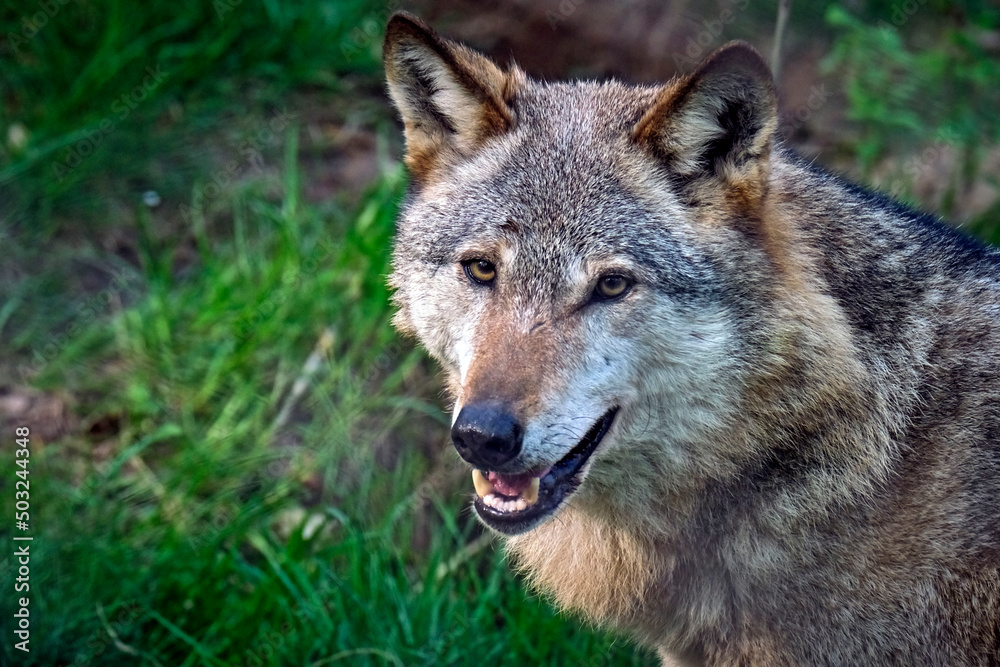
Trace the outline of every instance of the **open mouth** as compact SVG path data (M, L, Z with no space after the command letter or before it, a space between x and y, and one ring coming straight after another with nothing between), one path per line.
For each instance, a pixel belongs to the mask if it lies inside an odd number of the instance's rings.
M481 519L490 527L505 534L512 535L530 530L544 518L557 510L565 499L577 489L582 480L581 471L610 428L618 410L617 406L606 412L588 431L577 445L562 459L548 468L516 474L507 474L473 469L473 480L477 494L474 506Z

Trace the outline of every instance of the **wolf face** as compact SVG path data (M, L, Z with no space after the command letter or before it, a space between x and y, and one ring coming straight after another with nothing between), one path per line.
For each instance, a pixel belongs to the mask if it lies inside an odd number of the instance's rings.
M527 532L571 502L613 514L617 505L680 493L702 469L718 469L732 453L704 446L705 434L726 424L735 403L731 394L741 381L741 338L733 328L754 326L750 317L742 318L741 295L754 287L752 274L736 285L723 268L734 262L728 237L754 233L769 145L776 124L774 90L767 67L753 50L739 43L722 49L692 75L663 87L637 88L616 83L544 84L531 82L515 66L504 71L477 53L440 38L413 17L395 16L387 28L385 59L390 93L403 117L413 184L399 220L393 274L398 328L416 335L446 370L455 400L452 437L459 454L473 466L477 513L487 525L507 535ZM739 260L749 268L769 260L751 248ZM657 460L648 457L648 443L657 442Z

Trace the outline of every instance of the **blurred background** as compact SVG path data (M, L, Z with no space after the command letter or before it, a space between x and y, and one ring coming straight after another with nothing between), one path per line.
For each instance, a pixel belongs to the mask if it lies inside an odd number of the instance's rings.
M466 510L472 485L447 440L447 412L435 364L391 329L386 281L396 208L405 187L400 128L385 96L379 53L386 19L396 8L412 10L443 32L542 78L618 78L651 83L687 70L728 39L746 39L769 57L774 45L777 3L760 1L430 0L385 4L369 0L218 0L180 3L163 0L22 0L0 8L0 446L0 538L31 534L30 654L13 649L13 548L1 549L0 663L47 665L306 665L657 664L653 654L559 614L522 584ZM779 58L783 141L826 167L942 216L988 242L1000 241L1000 12L992 1L846 0L838 3L792 2ZM15 431L30 427L30 527L20 532L14 524Z

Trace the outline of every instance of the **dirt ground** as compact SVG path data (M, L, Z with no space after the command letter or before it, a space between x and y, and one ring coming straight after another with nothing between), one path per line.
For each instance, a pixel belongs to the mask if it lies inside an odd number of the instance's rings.
M402 3L402 7L416 13L440 31L475 46L501 62L515 61L532 76L544 79L578 78L595 79L614 78L653 84L693 69L704 57L723 44L734 39L746 40L768 57L773 47L776 16L773 3L761 4L743 0L709 2L634 0L603 2L592 0L508 0L501 2L476 2L472 0L416 0ZM812 13L790 22L783 41L783 70L780 85L783 112L790 116L807 104L812 93L815 109L808 125L800 122L795 141L801 144L813 126L826 125L838 108L832 90L824 96L823 105L816 105L814 87L822 82L818 64L826 49L826 34L811 40L794 30L803 23L814 24L819 20Z

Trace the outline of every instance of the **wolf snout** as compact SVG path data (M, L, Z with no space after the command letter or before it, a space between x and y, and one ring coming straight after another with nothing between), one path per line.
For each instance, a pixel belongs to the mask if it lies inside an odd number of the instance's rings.
M524 430L519 422L509 409L499 403L485 402L464 405L452 427L451 434L454 445L461 457L478 468L486 470L494 470L517 457L521 450Z

